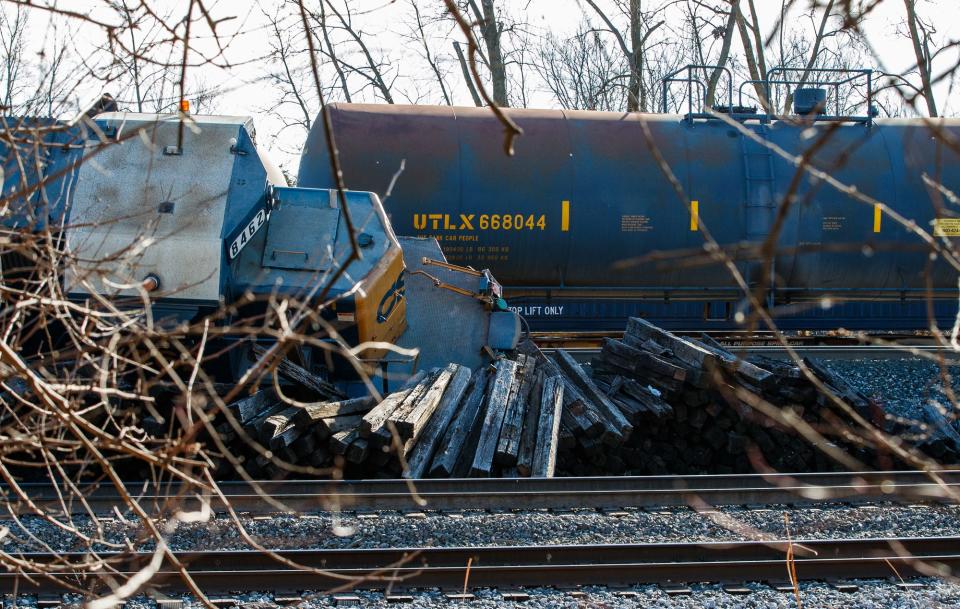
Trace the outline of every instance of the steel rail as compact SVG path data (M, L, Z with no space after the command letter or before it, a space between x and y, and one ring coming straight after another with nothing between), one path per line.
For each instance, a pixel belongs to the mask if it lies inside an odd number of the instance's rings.
M454 479L331 481L266 481L251 485L245 482L223 482L219 488L235 511L262 514L282 511L264 498L269 497L294 512L338 510L357 511L410 510L500 510L593 508L598 509L642 508L699 505L801 504L830 501L855 503L885 501L953 501L960 496L960 469L927 473L914 471L674 476L552 478ZM144 504L193 507L198 490L171 484L158 489L130 484L127 491ZM88 507L101 515L126 508L114 489L101 486L84 494L86 505L75 499L66 506L72 513L83 514ZM24 490L38 504L55 511L64 509L52 485L24 484ZM224 507L218 498L210 498L214 510ZM18 505L20 514L30 513L26 506ZM5 486L0 486L0 491L9 496ZM940 485L932 476L944 481Z
M176 553L196 584L208 594L253 590L281 592L322 591L346 584L354 588L382 588L392 585L457 589L464 587L623 585L688 582L741 582L785 579L788 549L792 552L799 579L901 577L937 574L946 576L960 568L960 537L926 537L922 538L880 539L735 541L561 546L515 546L426 548L281 550L274 557L255 550ZM18 558L38 564L26 573L1 572L1 591L26 593L55 591L65 582L78 580L67 564L83 564L91 555L77 553L57 554L20 554ZM130 577L152 559L151 552L97 555L101 570L85 576ZM150 583L168 593L187 591L177 573L166 563ZM50 564L52 575L42 576L42 566Z
M832 359L899 359L936 356L942 356L948 364L960 363L960 353L948 348L930 345L902 344L904 345L822 345L790 346L799 357L812 357ZM725 349L737 356L748 358L753 355L762 355L779 359L787 359L788 353L782 345L724 345ZM600 347L575 347L564 349L578 362L587 362L600 354ZM554 353L558 348L543 348L544 353Z

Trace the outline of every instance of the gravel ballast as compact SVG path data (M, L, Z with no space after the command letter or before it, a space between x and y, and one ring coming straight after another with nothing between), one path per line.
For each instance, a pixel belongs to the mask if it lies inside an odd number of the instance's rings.
M864 359L827 359L823 360L832 371L839 374L858 390L879 401L890 415L907 419L922 420L921 405L926 402L932 400L942 405L949 405L949 400L944 393L940 365L927 359L909 357L905 358ZM960 366L946 366L953 392L960 392Z
M941 505L919 506L887 505L851 507L825 504L811 507L749 509L744 507L724 507L701 513L686 508L649 511L632 509L608 513L582 509L560 513L543 511L491 513L470 511L454 514L424 512L411 516L393 512L382 513L373 518L346 513L334 519L330 514L242 518L244 528L260 544L275 549L428 547L479 546L545 544L561 545L739 540L753 538L786 538L787 528L794 539L960 536L960 507ZM234 522L226 517L213 517L209 522L180 524L167 542L176 551L221 549L226 550L250 549ZM29 537L33 536L57 551L79 551L85 549L78 539L40 519L29 517L20 519L25 529L10 521L0 523L10 528L10 534L0 542L6 552L45 549ZM133 520L110 519L103 522L106 538L113 544L133 543L150 550L153 543L136 544L140 529ZM89 520L74 520L85 533L93 534Z

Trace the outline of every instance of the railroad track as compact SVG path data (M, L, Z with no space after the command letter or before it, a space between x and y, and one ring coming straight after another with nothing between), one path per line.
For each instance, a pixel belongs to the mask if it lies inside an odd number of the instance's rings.
M283 509L265 499L269 497L294 512L306 512L339 509L352 511L419 510L453 511L475 509L500 510L646 507L700 505L798 504L828 501L842 501L856 503L882 501L950 501L960 495L960 469L933 472L942 484L923 472L899 471L883 472L616 477L570 478L460 479L337 481L265 481L253 485L243 482L223 482L219 487L235 511L256 514L274 513ZM89 509L104 515L125 507L114 489L103 487L85 493L85 504L75 500L66 508L79 515ZM147 505L194 501L195 493L184 498L183 487L170 485L158 489L130 484L127 491ZM53 510L62 509L56 489L47 484L26 484L25 489L35 502ZM224 507L215 497L211 503L214 510ZM30 513L26 506L20 506L22 513Z
M935 537L929 538L713 542L559 546L305 550L275 552L275 557L256 551L185 552L176 554L198 586L208 594L223 594L240 590L285 592L322 591L347 584L354 588L385 588L389 582L405 587L438 587L446 590L479 587L609 585L626 585L663 583L768 581L785 579L788 550L792 551L798 579L823 579L897 577L952 573L960 567L960 537ZM78 581L63 567L53 577L40 577L39 570L26 572L33 580L11 572L0 573L0 587L6 593L47 593L59 590L65 581ZM152 552L120 554L98 554L97 558L110 566L110 575L130 577L151 560ZM169 564L162 566L151 582L166 593L186 591L184 583ZM89 554L25 554L20 557L43 564L83 562Z
M960 354L952 349L926 344L900 344L896 345L800 345L791 347L799 357L811 357L831 359L899 359L917 357L943 356L947 363L954 364L960 363ZM739 356L761 355L782 359L790 357L787 351L782 345L726 345L725 347L732 353ZM588 362L600 353L599 347L577 347L564 349L581 363ZM545 348L543 352L550 353L555 352L557 348Z

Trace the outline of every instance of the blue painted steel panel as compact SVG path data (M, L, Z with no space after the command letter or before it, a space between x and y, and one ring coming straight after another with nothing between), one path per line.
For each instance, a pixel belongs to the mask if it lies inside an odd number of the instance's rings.
M80 126L72 126L60 121L48 118L1 117L4 136L0 142L0 157L2 161L3 198L9 209L2 222L5 227L44 230L49 225L56 227L62 224L68 206L69 198L84 151L86 129Z
M399 233L435 234L454 262L489 268L503 281L508 298L541 290L541 302L550 291L575 291L579 297L604 300L603 317L620 308L606 300L613 290L664 318L703 318L704 303L720 300L735 302L743 298L728 270L704 254L704 227L727 250L750 285L763 279L756 248L780 221L774 272L778 298L795 302L829 296L836 300L916 300L929 283L941 298L956 298L957 272L939 261L929 265L926 244L885 215L878 220L873 205L858 201L717 120L685 121L680 116L510 109L508 113L526 132L516 140L516 156L507 158L502 151L503 128L488 109L334 104L330 109L344 170L351 188L374 189L388 183L396 170L382 164L384 156L430 172L402 174L386 204ZM922 121L890 119L872 123L820 123L812 126L783 121L744 124L793 156L807 152L811 164L928 229L933 218L953 214L937 209L938 198L921 180L924 173L960 192L960 161L954 151L939 147ZM502 227L464 227L438 219L466 212L477 216L544 215L546 230L505 233ZM300 163L300 185L330 187L329 162L318 121ZM700 302L688 314L657 304L672 292ZM884 323L926 327L912 311L900 311L912 321L898 322L896 305L888 303ZM848 307L830 315L807 312L802 319L839 324L846 313L861 314ZM960 121L947 119L937 127L960 139ZM692 223L689 202L697 200L699 221ZM792 194L790 211L778 219L781 204Z

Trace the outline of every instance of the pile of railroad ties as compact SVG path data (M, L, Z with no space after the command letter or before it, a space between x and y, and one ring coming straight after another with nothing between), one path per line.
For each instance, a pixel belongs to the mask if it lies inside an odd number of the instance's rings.
M454 477L718 473L749 472L767 466L783 471L826 471L837 467L811 436L873 466L891 466L882 455L843 440L857 417L889 430L882 408L814 359L803 360L816 383L791 362L761 357L742 360L705 336L702 340L676 336L640 319L631 319L622 340L605 339L601 353L588 365L581 365L562 349L548 356L530 341L522 342L515 352L475 371L459 365L417 373L400 389L378 402L371 397L348 399L334 397L322 402L290 406L267 389L228 406L245 432L284 461L332 470L345 477ZM279 478L288 474L268 455L246 449L245 468L251 475ZM285 360L277 371L285 379L331 395L334 389ZM227 440L237 437L235 427L224 421L219 430ZM939 446L940 456L958 461L955 447Z

